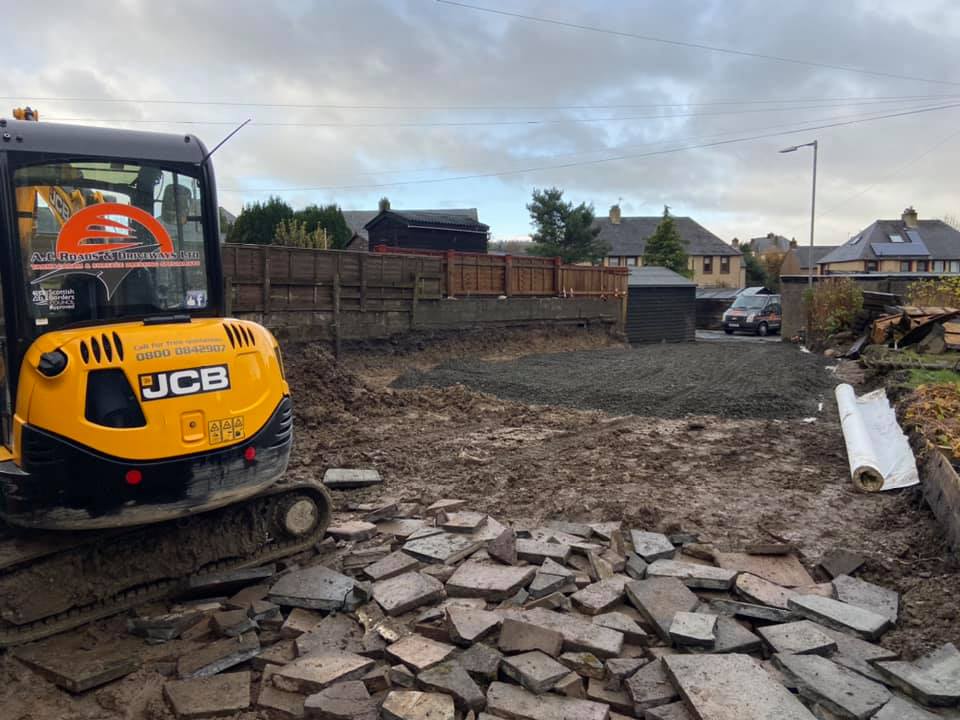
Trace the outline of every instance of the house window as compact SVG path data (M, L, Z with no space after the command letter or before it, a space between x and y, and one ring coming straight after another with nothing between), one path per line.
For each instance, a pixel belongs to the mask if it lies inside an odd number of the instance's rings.
M953 260L949 262L949 272L954 273L960 273L960 261Z
M932 271L937 273L941 273L946 272L946 261L940 260L936 260L932 262Z
M929 272L929 261L923 260L918 260L916 268L917 272Z
M637 266L638 264L638 258L636 257L631 257L627 258L627 265L630 266Z
M712 256L703 256L703 274L713 274L713 260Z
M876 272L878 268L878 264L877 261L866 261L866 272Z
M903 237L899 234L888 234L890 242L895 243L903 243L904 241Z
M900 272L911 272L912 268L912 262L908 260L900 260Z
M730 256L720 256L720 274L730 274Z

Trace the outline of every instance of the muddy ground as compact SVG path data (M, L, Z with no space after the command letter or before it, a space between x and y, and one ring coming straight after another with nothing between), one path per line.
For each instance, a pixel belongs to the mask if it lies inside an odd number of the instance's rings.
M318 346L286 347L285 362L296 402L297 440L289 472L314 478L330 466L374 466L384 475L385 485L374 490L334 493L338 509L379 496L426 502L455 496L502 519L622 520L634 528L695 531L721 549L735 549L750 541L784 540L798 545L810 570L825 551L838 546L864 555L869 561L860 576L902 592L902 616L897 628L884 635L883 644L912 658L948 640L960 644L960 576L932 516L913 491L873 496L855 492L849 479L841 433L828 390L833 381L819 359L803 355L796 347L751 345L749 352L734 343L652 347L631 351L661 372L643 377L624 372L616 383L604 381L602 369L625 352L600 333L555 339L543 334L532 339L507 334L458 339L454 353L484 370L484 378L522 376L528 403L485 394L461 385L394 390L386 385L413 368L422 371L452 358L443 348L381 345L346 355L339 366ZM148 659L141 670L109 686L74 697L44 681L8 656L0 657L0 716L24 720L91 718L171 718L160 693L178 645L147 647ZM536 404L551 398L557 349L571 344L579 348L563 382L569 387L615 387L622 379L674 397L720 396L705 407L739 406L743 381L711 370L715 389L704 395L700 366L725 367L736 356L753 368L770 363L798 383L791 398L754 396L755 418L686 415L669 398L644 404L645 415ZM89 627L78 635L92 645L125 635L122 617ZM236 718L261 720L266 716L252 711ZM819 414L809 394L825 398ZM522 357L531 350L549 357Z

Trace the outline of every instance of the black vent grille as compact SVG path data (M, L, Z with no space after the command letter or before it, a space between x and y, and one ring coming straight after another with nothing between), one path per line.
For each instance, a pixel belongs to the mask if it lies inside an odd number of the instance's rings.
M81 360L85 365L112 364L115 359L122 362L124 358L124 349L122 340L117 332L113 331L109 334L103 332L98 336L90 336L79 341L79 351Z
M232 348L256 346L255 336L252 331L240 323L224 323L224 328Z

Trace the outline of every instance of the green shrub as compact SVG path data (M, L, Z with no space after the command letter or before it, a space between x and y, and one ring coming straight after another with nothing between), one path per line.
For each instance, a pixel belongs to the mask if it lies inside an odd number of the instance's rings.
M855 282L848 278L836 278L818 282L814 287L804 291L803 300L807 318L807 346L820 344L829 336L840 331L850 329L855 318L863 306L863 292Z

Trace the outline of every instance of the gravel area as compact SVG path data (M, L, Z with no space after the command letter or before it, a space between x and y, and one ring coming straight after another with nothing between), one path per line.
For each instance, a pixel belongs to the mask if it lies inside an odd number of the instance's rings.
M796 418L816 415L821 402L832 400L833 377L825 369L827 361L820 356L801 352L797 346L784 343L729 343L656 344L634 348L617 348L528 356L504 362L471 359L447 361L428 371L412 370L399 377L391 386L398 388L464 386L500 397L530 404L558 405L603 411L617 416L630 414L674 418L695 414L735 418Z

